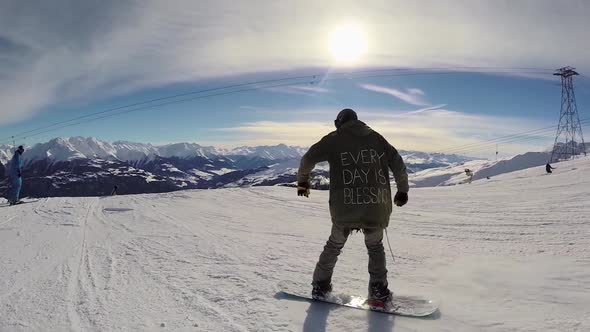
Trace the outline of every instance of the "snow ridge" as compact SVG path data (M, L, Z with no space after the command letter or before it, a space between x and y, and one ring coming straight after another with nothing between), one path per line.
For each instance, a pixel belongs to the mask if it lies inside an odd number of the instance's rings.
M151 160L157 156L166 158L177 157L182 159L200 157L212 159L228 156L258 157L270 160L281 160L301 157L306 150L305 148L289 146L282 144L271 146L241 147L233 149L219 149L212 146L204 146L194 143L175 143L156 146L148 143L141 143L125 141L117 141L110 143L91 137L69 137L67 138L56 138L44 143L40 143L28 148L24 156L25 161L34 161L48 158L54 162L67 161L75 159L90 159L99 158L107 160L115 159L134 162L145 160ZM12 157L11 146L3 145L0 149L0 160L4 163Z

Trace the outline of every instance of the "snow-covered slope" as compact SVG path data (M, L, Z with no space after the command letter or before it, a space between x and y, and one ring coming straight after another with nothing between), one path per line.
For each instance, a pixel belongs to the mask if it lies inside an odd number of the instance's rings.
M473 160L461 163L443 167L431 168L408 175L413 187L425 187L444 186L461 184L467 182L468 178L465 172L466 168L470 170L474 173L473 180L477 180L512 172L537 166L545 165L550 158L550 152L529 152L512 158L497 161L481 160Z
M551 157L551 154L547 152L530 152L516 156L509 160L502 160L488 167L483 168L477 171L474 176L474 179L480 179L506 173L537 166L545 165Z
M394 209L388 234L397 260L388 260L390 286L396 293L426 295L441 300L440 315L427 319L406 318L282 298L275 285L281 280L310 281L313 269L331 228L326 191L312 191L309 199L297 197L293 188L278 187L221 189L105 198L50 198L14 207L0 207L0 331L106 330L285 331L499 331L590 331L590 205L588 199L590 184L590 158L560 163L555 174L545 175L543 166L515 172L463 186L412 189L408 205ZM366 252L361 234L352 234L339 260L333 277L334 289L359 294L367 292Z

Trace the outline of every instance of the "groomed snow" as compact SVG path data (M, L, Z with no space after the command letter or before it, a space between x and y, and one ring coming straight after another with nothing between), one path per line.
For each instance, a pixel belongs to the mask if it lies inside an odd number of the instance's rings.
M390 285L397 293L433 296L441 301L441 314L430 319L405 318L315 303L287 300L277 295L276 282L286 279L307 283L330 230L327 192L313 191L309 199L296 197L293 188L275 187L189 191L160 194L98 198L51 198L14 207L0 207L0 331L106 330L297 331L590 331L590 158L558 164L555 174L546 175L542 166L456 186L412 189L408 206L395 208L388 231L397 260L388 262ZM367 257L361 235L352 235L337 265L333 281L335 289L363 295L368 281Z

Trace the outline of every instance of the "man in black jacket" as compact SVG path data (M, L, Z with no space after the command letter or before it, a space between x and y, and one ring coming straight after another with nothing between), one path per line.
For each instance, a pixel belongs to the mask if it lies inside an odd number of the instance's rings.
M407 172L404 162L395 148L389 144L385 138L358 119L357 115L352 109L344 109L339 113L335 122L336 130L322 138L318 143L314 144L302 158L298 173L298 195L307 197L309 193L309 179L311 171L318 162L328 161L330 168L330 197L329 201L331 217L333 225L330 237L325 246L314 271L312 297L321 298L332 290L331 279L335 263L352 229L359 229L363 231L369 256L369 299L371 305L381 306L392 296L388 288L385 254L382 241L384 229L388 226L392 210L391 189L389 177L389 169L393 172L397 187L394 203L398 206L407 204L409 187Z

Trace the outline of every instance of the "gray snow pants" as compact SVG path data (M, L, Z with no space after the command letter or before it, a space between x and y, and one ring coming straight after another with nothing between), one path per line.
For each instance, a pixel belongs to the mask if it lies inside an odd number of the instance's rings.
M314 272L312 284L315 285L319 283L330 283L335 265L343 247L352 229L339 226L333 224L330 236L319 259ZM367 249L369 258L368 265L368 269L370 276L370 283L377 282L382 282L387 286L387 276L386 261L383 243L383 229L364 229L365 242Z

